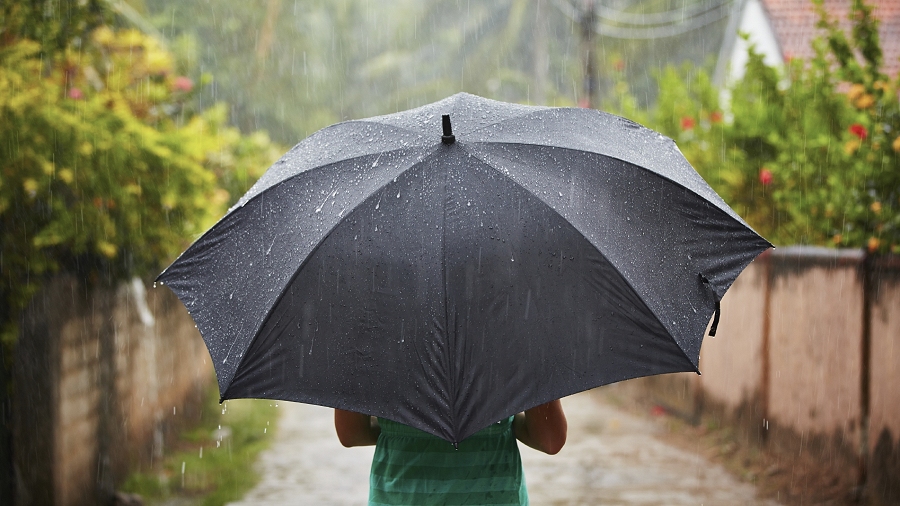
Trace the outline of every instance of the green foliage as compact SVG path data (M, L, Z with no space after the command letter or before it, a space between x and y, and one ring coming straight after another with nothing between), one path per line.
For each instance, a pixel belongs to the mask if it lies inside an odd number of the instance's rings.
M762 56L751 49L745 76L729 89L728 118L724 118L719 97L705 73L689 67L667 70L659 77L660 95L656 108L648 111L636 110L626 91L619 95L618 109L675 138L686 157L735 210L770 240L782 244L810 244L866 248L873 252L900 252L900 109L897 102L898 77L892 81L880 71L882 60L876 21L870 17L871 8L856 0L851 13L854 29L849 37L822 11L820 24L826 35L813 44L817 55L809 61L790 60L783 71L765 66ZM862 55L861 63L854 55Z
M186 240L204 231L276 157L279 151L263 133L245 137L226 125L225 107L219 106L198 114L189 107L194 82L173 72L173 57L150 38L134 30L114 31L104 26L83 35L77 48L70 45L49 58L40 43L19 37L0 45L0 231L4 240L0 246L0 294L4 342L11 343L15 335L14 320L46 275L61 270L75 273L90 281L113 281L136 275L152 275L186 246Z
M196 503L205 506L219 506L239 499L258 482L258 476L253 467L257 455L269 445L277 417L277 405L274 401L262 400L234 400L218 405L218 392L214 387L208 394L202 418L202 424L183 433L175 445L176 449L164 458L162 463L154 469L134 473L127 478L122 490L140 495L151 504L173 498L196 499Z
M83 35L104 24L109 20L109 13L105 6L105 0L9 0L0 9L0 44L5 46L18 39L27 39L40 43L39 50L44 58L52 59L73 45L78 46Z

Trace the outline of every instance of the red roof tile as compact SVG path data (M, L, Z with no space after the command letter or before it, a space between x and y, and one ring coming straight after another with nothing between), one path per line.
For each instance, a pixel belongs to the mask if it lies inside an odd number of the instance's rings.
M811 0L762 0L781 48L783 59L798 58L809 59L814 55L811 42L820 31L816 26L818 16ZM882 71L892 79L897 77L900 67L900 0L867 0L867 4L874 6L873 15L879 22L879 38L883 54L883 64ZM847 18L851 5L851 0L825 0L824 5L831 19L839 19L839 25L849 37L852 25Z

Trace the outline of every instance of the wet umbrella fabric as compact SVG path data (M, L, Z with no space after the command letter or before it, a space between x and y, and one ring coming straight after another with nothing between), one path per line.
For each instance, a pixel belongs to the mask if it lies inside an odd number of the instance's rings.
M222 398L271 398L323 405L389 418L456 442L513 413L592 387L646 375L697 370L702 337L719 300L745 266L771 245L747 226L696 173L670 139L627 120L594 110L521 106L460 94L418 109L331 126L302 141L273 165L236 205L158 278L176 293L195 320L213 360ZM449 115L453 133L442 131L442 115Z

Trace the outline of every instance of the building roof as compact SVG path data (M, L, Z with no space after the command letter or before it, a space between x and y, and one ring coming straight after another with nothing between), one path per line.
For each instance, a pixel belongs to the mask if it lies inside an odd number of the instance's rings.
M807 59L813 57L812 40L822 31L816 27L818 15L811 0L761 0L768 16L784 60L795 58ZM883 54L883 62L882 71L892 79L896 78L900 69L900 0L866 0L866 3L873 6L873 17L879 21L879 38ZM847 17L853 0L824 0L824 6L831 19L837 19L841 28L850 36L852 25Z

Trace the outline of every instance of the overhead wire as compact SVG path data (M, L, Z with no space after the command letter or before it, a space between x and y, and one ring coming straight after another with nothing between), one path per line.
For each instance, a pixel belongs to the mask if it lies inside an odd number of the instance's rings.
M652 27L642 27L638 28L618 26L601 23L595 24L595 30L599 35L623 39L644 39L644 40L665 38L680 35L714 23L728 17L731 13L731 9L724 8L708 12L685 23L672 25L663 25Z
M733 10L729 8L735 0L722 0L713 4L704 4L688 9L678 9L658 13L640 14L613 9L601 5L593 28L595 32L602 36L624 39L652 40L676 36L692 31L719 21L729 16ZM567 0L555 0L554 3L561 12L572 20L579 22L583 13Z
M722 0L714 3L695 4L683 9L676 9L663 12L643 13L627 12L610 8L600 3L597 12L598 18L618 23L642 26L674 24L680 24L689 18L693 18L730 5L733 0Z

